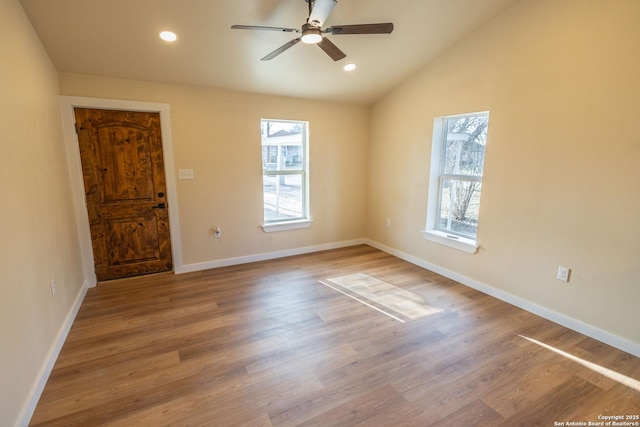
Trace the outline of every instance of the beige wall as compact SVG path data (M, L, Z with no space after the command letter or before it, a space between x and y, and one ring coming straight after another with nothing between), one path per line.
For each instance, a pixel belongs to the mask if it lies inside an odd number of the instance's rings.
M59 112L57 74L18 2L14 0L0 0L0 26L3 30L0 46L2 62L0 69L0 192L2 199L0 218L0 344L0 426L11 426L16 422L71 308L83 285L75 226L70 196L69 183ZM57 287L56 297L52 299L49 283L53 278Z
M168 103L171 107L171 122L175 168L194 168L195 180L177 180L183 263L187 266L292 249L360 239L364 236L366 173L369 115L369 107L326 103L218 90L207 88L161 84L61 73L59 77L61 94L65 95ZM263 232L260 226L263 216L260 135L260 118L308 120L310 128L310 200L313 225L308 229L269 233ZM210 230L215 226L221 227L222 238L214 239Z
M640 344L640 220L640 134L637 128L640 116L640 2L625 0L523 0L455 46L372 107L370 155L368 237L397 250L623 338ZM490 110L490 119L478 238L480 249L475 256L424 240L419 232L425 225L432 127L435 116ZM569 285L554 279L558 265L573 268ZM392 228L385 228L386 217L392 217Z

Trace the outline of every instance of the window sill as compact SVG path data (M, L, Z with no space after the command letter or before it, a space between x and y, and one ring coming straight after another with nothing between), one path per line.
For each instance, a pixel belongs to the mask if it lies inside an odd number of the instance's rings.
M444 232L433 230L421 230L422 234L425 239L457 249L472 254L476 253L478 246L476 241L458 236L452 236Z
M262 227L263 231L268 233L272 232L285 231L289 230L307 228L311 227L313 221L306 219L304 220L299 220L293 221L263 224Z

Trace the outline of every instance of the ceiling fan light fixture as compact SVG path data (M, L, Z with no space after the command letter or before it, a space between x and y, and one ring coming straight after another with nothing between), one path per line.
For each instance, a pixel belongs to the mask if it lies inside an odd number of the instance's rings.
M307 24L307 25L303 26L301 40L303 43L310 44L315 44L319 43L322 39L321 31L320 28L316 28L311 26Z

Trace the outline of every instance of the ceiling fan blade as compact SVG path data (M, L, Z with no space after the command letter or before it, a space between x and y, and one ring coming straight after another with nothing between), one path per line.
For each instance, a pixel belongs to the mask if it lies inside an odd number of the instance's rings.
M394 28L393 23L376 23L374 24L367 24L345 25L337 25L327 28L324 32L330 33L334 35L361 34L387 34L392 32Z
M263 61L267 61L272 59L279 55L296 44L301 40L300 38L296 38L283 45L266 56L260 59Z
M279 31L282 32L297 32L301 31L299 29L279 27L260 26L242 25L234 25L230 27L233 29L257 30Z
M346 57L346 54L339 49L335 44L325 37L323 37L321 41L317 45L335 61L337 61Z
M316 25L322 27L328 18L336 4L337 4L337 0L315 0L313 7L308 20L309 23L317 23Z

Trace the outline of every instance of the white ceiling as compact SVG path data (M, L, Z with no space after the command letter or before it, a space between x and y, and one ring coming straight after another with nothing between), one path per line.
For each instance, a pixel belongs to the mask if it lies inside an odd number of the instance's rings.
M393 34L379 35L327 35L348 57L335 63L317 46L299 43L271 61L259 61L262 57L298 35L294 33L229 29L233 24L256 25L299 28L309 15L306 0L20 0L21 3L58 71L152 81L204 86L260 93L364 104L371 103L453 44L495 16L517 0L340 0L324 26L386 22L394 22ZM179 40L172 44L161 41L156 34L165 28L176 32ZM358 64L357 70L349 73L342 70L343 65L350 62Z

